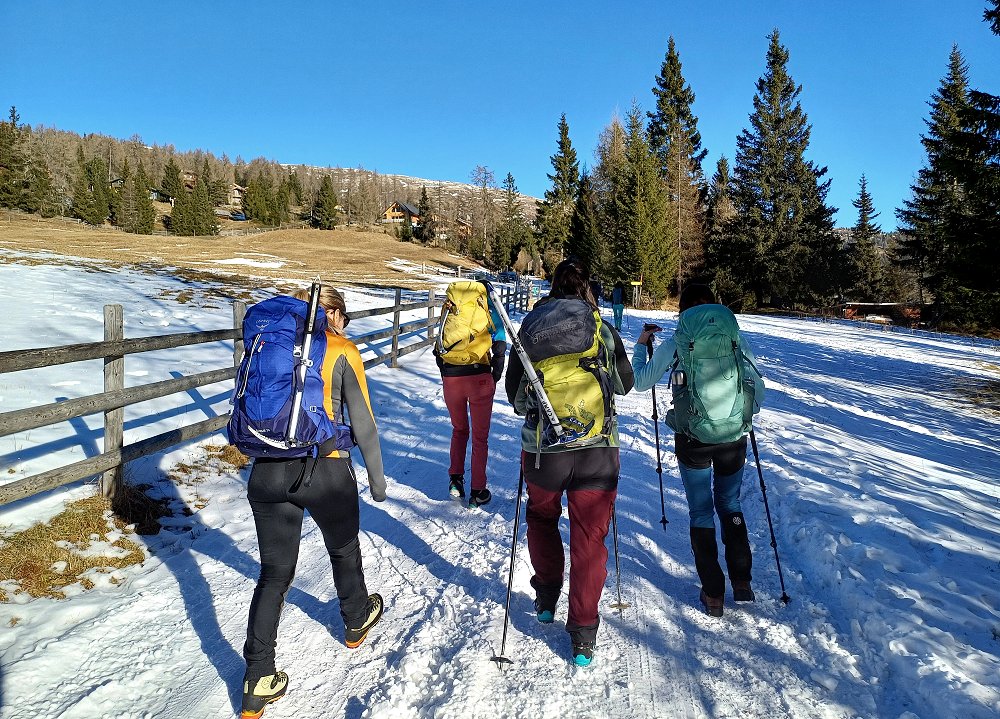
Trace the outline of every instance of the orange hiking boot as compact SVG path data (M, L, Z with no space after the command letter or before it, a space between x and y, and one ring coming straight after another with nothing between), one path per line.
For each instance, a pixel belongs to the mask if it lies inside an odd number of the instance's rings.
M382 597L376 593L369 596L363 623L358 628L345 627L345 643L348 648L356 648L364 641L368 633L373 626L378 623L383 613L384 606Z
M262 715L266 706L282 697L286 693L288 682L288 675L282 671L259 678L252 687L249 681L244 682L241 719L259 719Z

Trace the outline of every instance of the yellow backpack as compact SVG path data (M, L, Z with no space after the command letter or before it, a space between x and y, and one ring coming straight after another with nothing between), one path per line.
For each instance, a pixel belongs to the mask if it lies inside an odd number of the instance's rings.
M485 285L479 281L459 280L448 285L440 330L437 350L438 354L445 363L455 365L488 364L493 341L492 334L495 329L487 301L487 291Z
M556 299L537 305L522 322L519 337L535 369L542 380L544 391L567 436L558 443L573 447L587 446L607 441L612 435L615 417L613 380L609 369L613 352L606 347L601 337L601 316L582 300ZM540 444L552 445L556 441L543 414L539 431Z

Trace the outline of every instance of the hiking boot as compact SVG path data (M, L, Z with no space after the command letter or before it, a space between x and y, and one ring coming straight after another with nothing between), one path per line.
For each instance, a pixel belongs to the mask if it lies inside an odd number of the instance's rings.
M534 601L534 606L536 613L537 621L544 624L549 624L554 622L554 607L545 607L540 600L536 598Z
M573 650L574 665L581 667L586 667L590 665L592 661L595 648L595 644L591 642L573 642Z
M382 597L376 593L369 595L365 613L365 618L362 624L358 628L345 627L345 643L348 648L356 648L364 641L368 633L373 626L378 623L383 613L384 606Z
M464 476L457 474L450 474L449 493L452 498L465 498L464 480Z
M743 581L737 580L732 580L731 583L734 602L755 602L755 594L752 589L748 580Z
M709 597L703 589L700 593L700 600L703 605L707 614L714 617L722 617L723 615L724 597Z
M266 706L282 697L287 690L288 678L287 673L279 672L259 678L251 688L249 680L244 681L241 715L241 719L258 719L263 713Z
M480 507L489 503L492 499L492 495L488 489L485 488L481 490L470 490L469 507Z

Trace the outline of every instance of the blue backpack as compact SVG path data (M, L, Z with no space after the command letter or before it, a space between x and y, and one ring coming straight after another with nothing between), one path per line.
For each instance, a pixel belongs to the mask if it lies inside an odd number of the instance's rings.
M350 428L331 421L324 408L324 384L320 373L326 349L326 314L318 305L318 284L314 286L310 303L288 296L273 297L250 307L243 320L243 337L245 352L237 373L232 412L227 428L229 442L249 457L286 458L317 456L320 444L337 437L337 449L352 447ZM315 308L312 323L309 318L311 308Z

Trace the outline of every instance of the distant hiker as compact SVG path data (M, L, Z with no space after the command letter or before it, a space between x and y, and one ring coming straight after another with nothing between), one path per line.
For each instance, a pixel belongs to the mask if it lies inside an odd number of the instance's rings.
M343 296L333 287L322 285L319 293L320 317L326 320L326 349L320 370L323 386L323 410L332 421L348 418L350 423L338 425L346 430L318 447L315 455L289 458L256 458L248 481L248 498L253 512L260 552L261 571L250 607L247 636L243 651L247 666L243 689L242 718L251 719L261 716L266 705L285 694L289 676L275 669L275 652L278 623L282 604L295 573L304 511L308 511L319 528L332 563L334 582L345 627L345 644L352 649L360 645L383 614L383 600L379 594L369 594L365 583L359 539L359 495L349 450L355 440L364 457L372 499L380 503L387 498L381 451L361 357L355 345L343 335L349 320ZM303 290L293 296L300 300L309 300L309 291Z
M472 443L470 507L484 506L492 499L487 484L488 443L495 390L503 372L506 348L505 330L489 298L484 283L476 281L456 281L449 285L443 312L441 331L434 352L442 377L444 398L453 428L450 445L449 494L455 498L465 499L464 476L466 454L470 436L470 414Z
M599 308L601 305L601 301L603 289L600 281L593 279L589 282L590 286L591 292L595 303Z
M740 332L733 312L717 303L710 287L698 284L687 285L680 296L678 325L673 337L662 342L647 362L648 344L659 327L642 331L635 346L632 361L637 391L647 390L670 370L674 408L667 412L666 422L675 432L675 452L689 507L691 544L702 589L699 597L708 615L723 615L725 580L718 558L714 513L719 515L726 560L734 601L755 601L751 583L752 556L739 498L746 458L747 438L753 414L759 411L764 394L764 384L753 354Z
M620 332L624 310L625 298L625 289L622 281L617 281L613 287L612 296L612 305L615 329Z
M600 316L592 302L587 269L573 258L561 262L554 271L549 297L540 300L522 322L519 335L566 435L561 441L553 439L552 428L528 382L520 357L512 353L505 383L506 393L518 416L526 416L521 435L521 465L528 496L526 513L528 549L534 573L530 582L536 593L534 605L539 622L552 623L563 582L565 558L559 527L564 491L567 495L570 525L569 603L566 630L570 633L574 663L586 667L592 660L599 623L598 605L605 581L608 553L605 543L617 490L620 465L614 394L625 395L633 386L632 370L619 334L600 320Z

